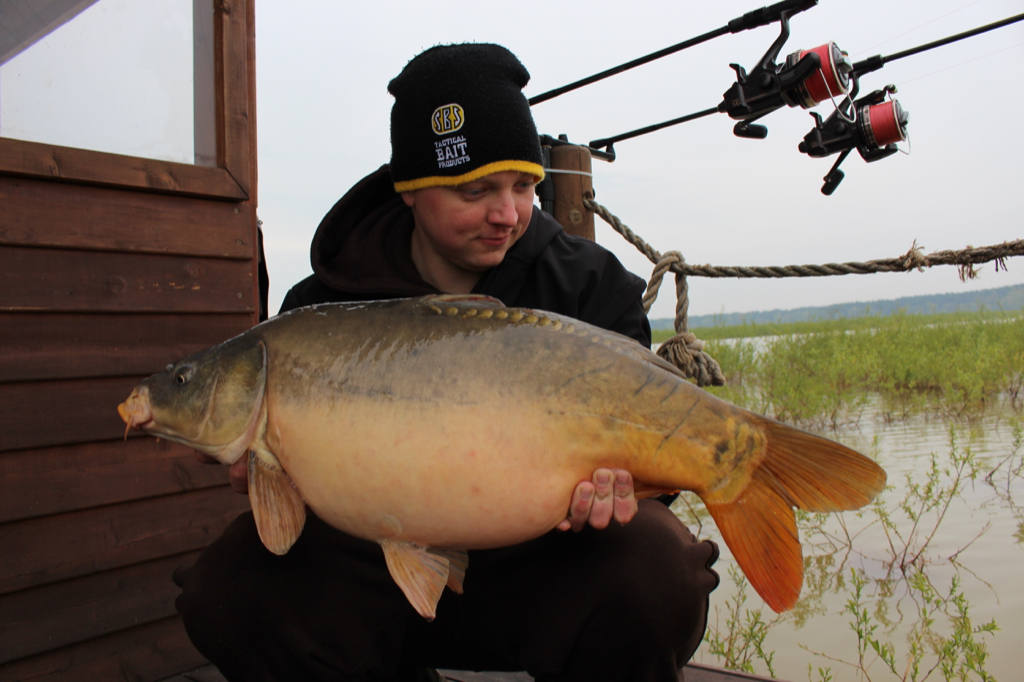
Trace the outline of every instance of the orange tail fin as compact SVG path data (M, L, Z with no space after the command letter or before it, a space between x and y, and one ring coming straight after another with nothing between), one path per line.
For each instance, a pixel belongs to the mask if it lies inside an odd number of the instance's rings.
M876 462L838 443L757 415L749 415L763 431L767 439L767 454L746 489L730 503L705 503L726 543L753 587L775 612L791 609L798 599L803 579L803 563L793 507L821 513L856 509L868 504L885 486L886 474Z

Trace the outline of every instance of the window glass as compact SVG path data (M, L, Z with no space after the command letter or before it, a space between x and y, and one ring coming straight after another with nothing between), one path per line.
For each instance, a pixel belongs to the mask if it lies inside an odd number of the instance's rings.
M216 148L213 125L212 0L14 0L6 5L0 40L0 136L24 140L177 162L215 165Z

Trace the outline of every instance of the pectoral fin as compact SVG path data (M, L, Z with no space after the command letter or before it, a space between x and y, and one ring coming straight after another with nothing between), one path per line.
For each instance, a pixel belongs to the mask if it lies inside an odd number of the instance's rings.
M390 540L381 540L388 568L393 578L417 612L426 619L433 620L436 614L436 606L446 584L458 593L462 593L462 582L468 562L467 553L451 550L435 550L404 541Z
M259 535L264 545L274 554L281 555L286 554L302 532L305 520L305 505L301 495L288 475L271 452L254 450L250 452L248 464L249 497Z

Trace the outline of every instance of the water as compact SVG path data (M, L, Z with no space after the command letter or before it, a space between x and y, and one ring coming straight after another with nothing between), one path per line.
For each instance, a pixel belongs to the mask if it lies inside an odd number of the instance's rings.
M916 679L922 680L939 659L932 649L942 640L921 637L923 599L904 577L876 512L870 511L829 516L818 531L800 524L805 557L805 585L796 610L777 617L748 586L740 614L745 620L746 611L762 609L762 620L769 623L761 649L773 653L774 677L785 680L821 680L818 668L828 668L835 682L915 679L906 668L912 640L924 647ZM1024 653L1021 644L1024 627L1024 592L1018 587L1024 551L1024 473L1014 476L1008 472L1023 465L1024 447L1014 450L1014 422L1020 415L1007 405L971 422L953 421L957 452L972 456L980 472L976 479L963 481L963 490L940 519L941 507L920 513L917 533L910 539L908 557L924 548L923 574L940 595L946 596L955 577L968 604L971 623L976 627L995 619L999 632L973 635L987 647L986 671L1002 682L1020 679ZM910 486L927 486L933 454L937 456L941 484L929 497L937 500L952 483L950 464L950 421L934 417L919 417L888 424L877 411L869 411L854 425L821 433L865 453L874 453L887 472L890 487L881 497L900 535L907 539L915 524L899 507ZM858 668L858 635L852 627L855 618L844 609L853 596L850 569L861 571L867 580L861 602L870 615L876 638L893 646L900 675L895 675L870 648L863 662L866 673ZM717 567L723 584L712 594L710 625L726 636L729 604L739 592L728 571L734 563L710 521L704 520L701 534L719 540L723 555ZM954 632L949 616L935 610L931 632L947 639ZM693 660L710 665L724 665L705 642ZM768 675L769 669L747 646L757 674ZM943 670L935 669L927 679L944 680ZM678 513L692 525L684 505ZM989 483L984 475L999 466ZM956 608L950 603L948 613L957 614ZM902 550L898 537L891 541Z

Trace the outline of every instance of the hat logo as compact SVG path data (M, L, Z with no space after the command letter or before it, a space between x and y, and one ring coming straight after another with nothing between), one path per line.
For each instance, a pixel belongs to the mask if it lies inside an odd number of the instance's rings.
M464 122L464 112L462 107L458 104L453 103L441 106L434 110L431 119L432 127L435 134L440 135L444 135L459 130L462 126Z

